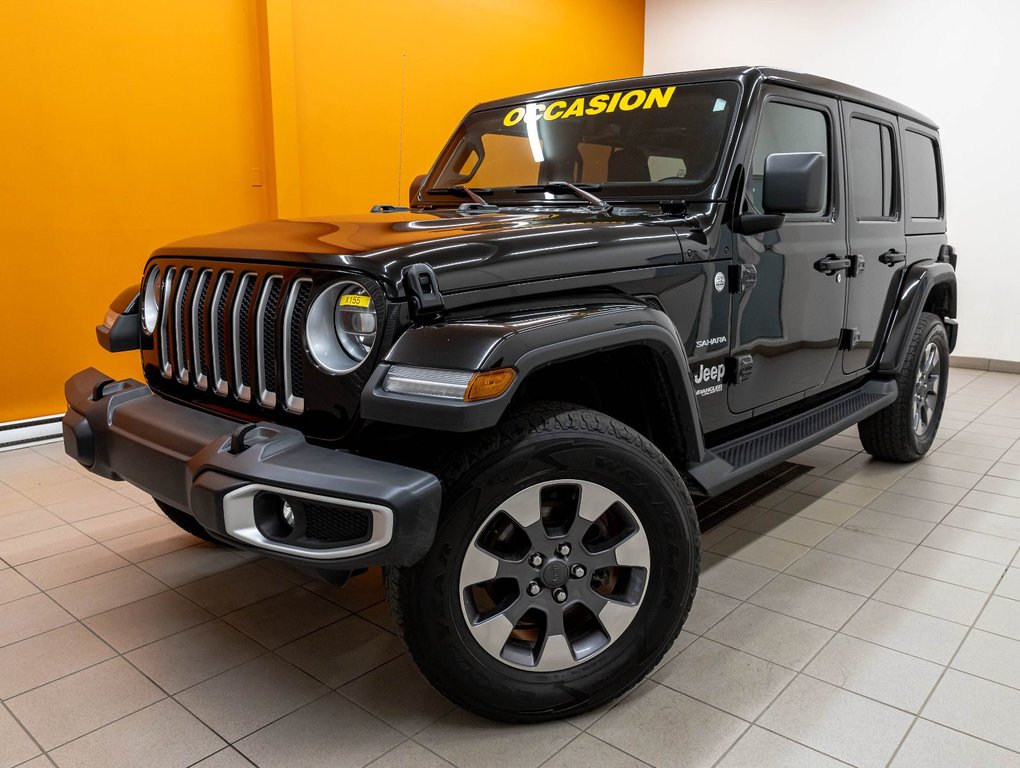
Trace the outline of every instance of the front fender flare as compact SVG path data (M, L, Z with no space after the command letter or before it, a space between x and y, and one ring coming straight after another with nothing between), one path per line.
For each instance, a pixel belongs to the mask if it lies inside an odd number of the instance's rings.
M928 298L936 285L948 284L952 287L948 318L956 318L957 277L954 269L948 262L922 262L911 266L904 275L898 299L893 309L883 350L877 366L878 373L895 374L902 368L912 333L918 322Z
M616 303L516 314L496 320L449 322L440 325L415 327L405 332L373 373L361 396L361 414L364 419L450 431L465 432L491 427L498 422L528 375L550 364L622 347L643 346L651 350L663 365L669 384L688 455L697 458L705 452L686 355L676 329L666 314L643 303ZM396 364L473 371L512 367L519 373L509 390L498 398L474 403L387 393L381 387L388 368Z

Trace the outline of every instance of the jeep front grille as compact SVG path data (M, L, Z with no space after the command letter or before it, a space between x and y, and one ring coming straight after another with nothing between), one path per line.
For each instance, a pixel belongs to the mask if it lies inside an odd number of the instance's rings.
M312 284L308 278L289 279L281 274L234 268L213 268L197 266L166 267L154 344L162 377L207 393L272 410L279 404L289 412L298 414L304 411L303 387L304 375L303 330Z

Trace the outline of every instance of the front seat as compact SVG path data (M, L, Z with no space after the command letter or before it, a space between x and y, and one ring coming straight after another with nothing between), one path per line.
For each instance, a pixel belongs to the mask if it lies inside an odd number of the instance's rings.
M641 149L634 147L625 147L614 151L608 159L607 182L650 182L650 172L648 164L648 156Z

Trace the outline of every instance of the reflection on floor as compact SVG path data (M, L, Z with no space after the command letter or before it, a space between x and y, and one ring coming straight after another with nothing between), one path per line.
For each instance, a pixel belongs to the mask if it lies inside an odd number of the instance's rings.
M418 678L390 624L376 570L337 590L273 562L199 543L167 522L141 493L85 474L52 445L0 453L0 766L287 766L720 766L1020 766L1020 376L956 370L937 449L916 465L870 462L851 430L794 459L810 469L705 533L702 583L694 610L678 642L650 678L615 705L570 721L521 728L491 724L456 710Z

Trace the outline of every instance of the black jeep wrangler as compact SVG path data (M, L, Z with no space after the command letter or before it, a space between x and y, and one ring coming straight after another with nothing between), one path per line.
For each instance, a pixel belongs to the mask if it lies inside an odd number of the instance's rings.
M127 480L152 495L169 518L194 535L277 558L337 582L369 566L384 566L389 603L415 661L438 690L465 708L498 720L537 721L577 714L609 701L642 680L673 643L692 605L699 572L699 523L691 495L715 495L857 422L864 449L879 459L906 462L926 454L938 429L956 330L956 254L947 243L939 137L932 120L900 104L837 82L773 69L737 68L597 83L482 104L466 116L427 175L414 180L409 208L381 205L364 215L268 222L180 242L155 251L136 285L117 297L97 335L109 351L140 350L145 381L114 381L90 368L67 381L66 452L102 477Z

